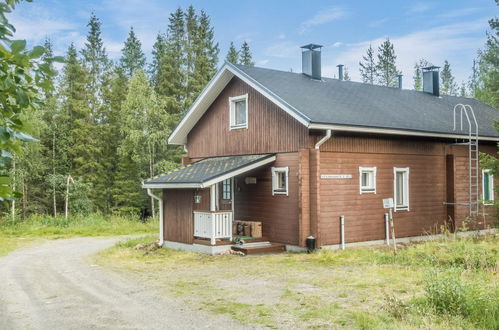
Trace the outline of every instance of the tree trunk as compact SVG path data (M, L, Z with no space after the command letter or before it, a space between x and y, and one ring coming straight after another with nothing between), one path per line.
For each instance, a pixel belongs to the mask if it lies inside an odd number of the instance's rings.
M52 143L52 162L53 186L53 214L54 218L57 217L57 208L56 193L56 189L55 172L56 174L55 165L55 131L53 132Z
M70 183L74 183L74 182L73 178L69 175L68 174L66 185L65 203L65 218L66 220L68 216L69 204L69 187Z
M150 143L148 144L149 154L149 170L150 174L148 175L152 178L154 176L153 159L152 149ZM155 218L155 213L154 200L151 196L151 207L152 217Z
M16 189L15 176L16 178L16 162L14 157L13 160L13 169L12 184L12 188L14 192ZM11 218L12 222L15 222L16 204L16 203L15 199L12 199L11 208Z
M26 186L25 180L23 180L23 190L22 207L22 218L23 220L26 219L27 208L28 200L27 202L28 194L28 190Z

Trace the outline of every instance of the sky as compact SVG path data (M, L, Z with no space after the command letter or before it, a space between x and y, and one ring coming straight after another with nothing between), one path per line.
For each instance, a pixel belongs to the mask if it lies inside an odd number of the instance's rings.
M244 40L248 42L257 66L288 71L301 72L300 46L310 43L322 44L322 76L333 77L337 74L336 64L345 64L353 81L360 81L358 64L370 44L376 49L387 37L394 43L398 69L404 74L404 88L412 88L413 66L418 59L425 58L435 65L443 66L444 60L448 60L458 83L468 79L477 50L484 46L489 19L498 14L498 8L493 0L450 0L428 1L385 0L381 1L365 0L309 0L295 1L273 0L230 1L226 0L101 0L35 0L31 3L21 3L8 17L17 30L15 38L26 39L30 45L42 44L47 36L53 41L56 55L63 55L72 41L80 50L85 41L88 19L93 11L102 22L102 36L110 58L118 59L129 29L133 26L149 59L157 33L166 31L169 14L179 7L186 8L191 4L198 10L204 9L210 17L220 49L220 64L222 64L231 40L239 47Z

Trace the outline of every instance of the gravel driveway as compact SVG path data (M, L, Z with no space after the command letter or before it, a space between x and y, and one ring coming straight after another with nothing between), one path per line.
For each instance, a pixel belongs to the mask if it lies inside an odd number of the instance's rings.
M120 238L74 238L47 242L39 246L15 251L0 259L0 329L209 329L242 328L240 324L226 316L216 315L201 311L193 311L175 299L156 295L152 289L127 277L87 263L85 257L115 244Z

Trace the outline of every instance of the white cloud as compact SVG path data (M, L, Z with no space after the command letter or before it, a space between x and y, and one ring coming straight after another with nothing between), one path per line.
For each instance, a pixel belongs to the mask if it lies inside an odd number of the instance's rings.
M438 16L438 17L443 18L454 18L467 16L478 12L482 10L479 8L462 8L464 9L460 9L448 11L439 15Z
M234 41L243 41L250 42L254 39L250 38L255 34L248 32L244 33L241 33L237 35L234 37Z
M487 19L479 20L441 26L425 30L418 31L397 37L390 38L394 46L397 57L397 65L404 75L404 88L412 88L412 79L414 63L421 58L425 58L437 66L447 59L450 63L457 82L468 79L472 59L476 56L476 50L483 45L485 37L474 36L487 28ZM344 50L330 55L331 59L324 59L322 63L330 63L334 60L334 65L325 65L322 70L326 76L332 76L337 73L335 65L340 63L346 65L353 80L361 81L358 70L358 63L371 43L375 50L385 39L385 35L378 38L357 43L345 45Z
M368 27L375 28L373 27L378 27L382 25L388 21L389 21L389 18L384 18L382 19L376 20L368 23Z
M284 34L279 34L277 37L277 39L281 39L281 40L286 38L286 35Z
M332 47L336 48L339 47L343 45L343 43L338 41L339 42L334 42L336 43L332 44Z
M255 65L256 64L258 66L266 66L264 65L268 64L269 60L267 59L264 59L256 61Z
M342 7L330 7L318 12L311 18L301 23L299 30L299 33L302 34L310 29L315 26L325 24L338 19L345 17L347 13Z
M299 52L299 46L296 44L292 42L288 41L285 41L280 43L274 44L264 50L264 55L272 57L285 58L294 58L296 57L298 52Z

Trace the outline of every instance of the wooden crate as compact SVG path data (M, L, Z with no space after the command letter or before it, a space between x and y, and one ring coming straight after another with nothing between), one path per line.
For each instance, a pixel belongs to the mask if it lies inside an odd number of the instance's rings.
M234 235L243 236L249 236L257 238L261 238L262 236L262 223L259 221L249 221L235 220L233 224L234 231L233 229L233 231ZM240 224L241 225L243 230L238 232L237 228Z

